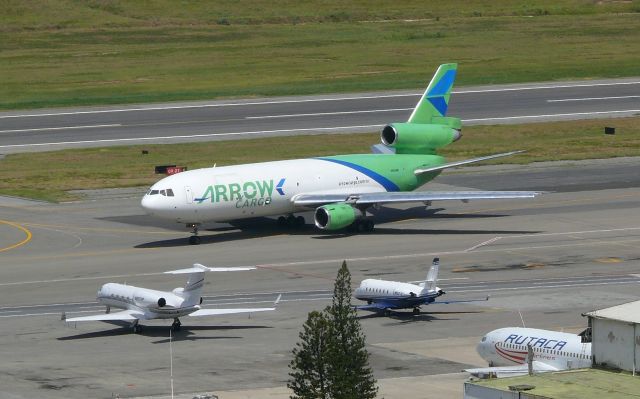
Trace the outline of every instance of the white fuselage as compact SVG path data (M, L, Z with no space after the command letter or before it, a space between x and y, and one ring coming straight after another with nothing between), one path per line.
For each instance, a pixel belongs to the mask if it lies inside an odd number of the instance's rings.
M114 283L109 283L102 286L97 294L97 298L98 302L106 306L139 311L145 314L147 319L158 318L162 319L169 318L175 318L190 314L200 308L198 305L185 304L184 298L172 292L167 292ZM164 306L159 306L159 301L164 302Z
M392 304L398 307L412 307L431 302L437 297L440 290L437 286L434 290L426 290L421 286L409 283L372 279L365 279L355 291L354 295L357 299L369 302L376 302L378 301Z
M509 327L491 331L483 337L477 347L478 354L492 366L512 366L518 364L523 364L527 361L528 345L531 345L533 352L533 360L544 363L559 370L591 367L591 343L582 343L580 335L553 331L528 328Z
M180 173L165 178L154 184L144 197L141 204L152 215L185 223L200 223L208 221L220 222L253 217L287 214L300 211L293 205L292 198L299 194L337 194L384 192L386 188L373 178L348 166L321 159L300 159L292 160L199 169Z

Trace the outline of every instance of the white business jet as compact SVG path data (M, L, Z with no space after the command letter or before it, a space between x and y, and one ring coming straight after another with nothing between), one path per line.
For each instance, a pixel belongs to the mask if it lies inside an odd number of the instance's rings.
M368 305L359 305L354 308L361 310L383 311L387 315L391 310L402 309L413 309L413 314L420 314L420 305L426 305L436 303L446 304L468 302L475 302L480 300L435 301L437 298L446 293L437 286L437 280L439 268L439 258L435 257L433 261L432 265L428 272L426 279L418 284L375 279L365 279L355 291L355 297L360 300L366 301ZM488 300L488 296L484 300Z
M95 321L130 321L133 332L140 332L139 320L164 319L173 319L172 329L178 330L181 325L179 318L187 315L192 317L225 315L229 314L274 311L276 307L266 308L201 309L200 305L202 301L201 293L204 283L204 272L241 271L252 270L256 267L223 267L213 268L204 266L200 264L194 264L192 268L164 272L170 274L188 274L188 280L184 288L180 287L168 292L137 287L124 284L112 283L105 284L97 291L97 301L106 306L106 313L97 315L67 318L63 312L62 319L68 322ZM122 311L111 313L111 307L122 309ZM274 305L280 301L279 295Z
M515 327L508 327L491 331L483 337L477 347L478 354L487 361L490 367L469 369L465 370L475 376L483 377L490 376L501 377L528 374L528 355L530 346L532 354L532 372L546 372L570 369L591 367L592 362L591 345L588 331L579 335L568 333L546 330Z
M225 222L256 217L277 216L279 224L303 225L305 221L302 216L293 217L295 213L313 210L315 226L322 230L331 231L349 228L359 232L373 231L375 221L366 213L371 207L386 204L415 202L429 204L433 201L532 198L540 193L529 191L415 191L446 169L520 153L515 151L448 163L437 151L461 138L462 121L458 118L445 116L457 70L457 64L444 64L439 67L425 92L406 122L388 124L381 132L382 143L374 146L372 154L351 154L197 169L171 175L159 181L151 187L141 201L141 205L151 215L185 224L194 231L189 240L191 244L199 244L198 227L205 222Z

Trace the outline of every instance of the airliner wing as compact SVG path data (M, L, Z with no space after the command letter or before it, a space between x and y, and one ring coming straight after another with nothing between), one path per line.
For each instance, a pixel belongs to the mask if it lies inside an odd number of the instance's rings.
M132 321L136 320L145 319L145 315L140 312L129 310L126 310L113 313L105 313L96 315L76 317L72 318L65 318L64 320L67 322L90 321Z
M189 314L189 316L195 317L206 316L225 315L229 314L242 313L249 313L267 311L272 311L277 309L274 307L272 308L246 308L224 309L200 309L196 311Z
M542 193L540 192L526 191L454 191L446 192L424 191L412 192L388 192L368 193L345 195L347 194L301 194L291 198L295 205L300 206L306 206L310 207L333 203L344 202L356 205L365 205L391 203L422 202L445 200L462 200L499 199L532 198Z
M528 364L522 364L520 365L497 367L491 367L467 369L463 371L468 372L474 376L481 377L491 375L493 375L499 378L503 377L523 375L528 373ZM544 372L558 371L559 369L539 361L533 361L532 366L533 372L537 373Z

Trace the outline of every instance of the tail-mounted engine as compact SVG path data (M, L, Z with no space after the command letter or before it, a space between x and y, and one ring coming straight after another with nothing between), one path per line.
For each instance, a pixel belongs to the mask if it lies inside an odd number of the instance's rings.
M394 148L396 153L401 154L434 154L436 149L441 148L457 140L462 136L461 131L461 122L459 118L443 117L433 117L433 121L438 123L427 124L405 123L394 123L386 126L382 129L381 136L382 143L387 147Z

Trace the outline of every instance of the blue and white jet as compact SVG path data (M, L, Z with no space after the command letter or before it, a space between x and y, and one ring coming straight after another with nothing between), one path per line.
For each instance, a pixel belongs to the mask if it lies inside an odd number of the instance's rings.
M420 314L420 306L430 304L439 303L443 304L467 302L475 302L479 300L436 301L437 298L445 294L445 292L437 286L437 279L439 268L439 258L433 258L433 263L428 272L426 279L418 284L374 279L365 279L355 291L355 297L360 300L368 302L366 305L358 305L355 309L364 310L381 311L388 315L391 310L406 309L413 309L413 314ZM489 300L487 296L484 300Z

